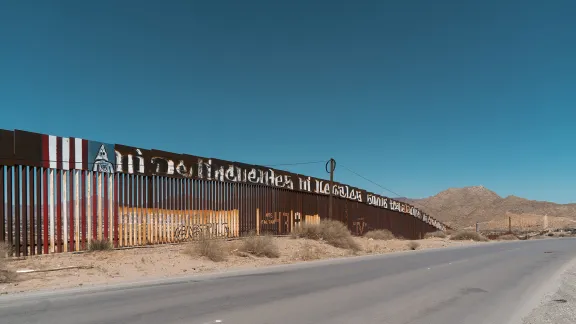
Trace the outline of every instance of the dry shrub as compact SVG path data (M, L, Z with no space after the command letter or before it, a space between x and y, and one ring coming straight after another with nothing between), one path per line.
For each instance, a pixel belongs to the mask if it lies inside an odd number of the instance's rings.
M369 238L376 240L391 240L395 238L391 231L384 229L382 230L373 230L368 232L364 234L364 237Z
M345 224L341 222L333 220L323 220L318 224L305 224L298 229L292 232L292 237L306 238L316 240L321 240L335 247L357 251L361 250L360 246L354 239Z
M505 234L500 236L499 235L498 240L518 240L518 239L515 235L511 234Z
M243 242L240 248L240 251L252 254L253 255L261 257L263 256L271 258L276 258L280 257L279 249L277 245L272 236L267 235L259 236L254 235L250 235L242 240Z
M488 240L487 238L483 236L479 233L472 231L459 231L452 235L450 239L453 240L471 240L481 242L487 242Z
M2 242L0 242L0 283L8 283L14 281L16 278L16 273L13 272L6 269L7 257L10 257L12 255L12 251L11 247L6 244Z
M446 238L447 236L445 232L441 231L436 231L434 232L426 233L424 237L425 239L432 238Z
M11 246L3 242L0 242L0 259L4 259L11 256L13 252Z
M113 249L112 243L108 240L104 239L100 240L96 239L97 240L91 240L89 244L89 251L108 251Z
M305 242L298 251L299 255L298 255L301 260L306 261L320 259L321 250L320 252L317 247L313 246L310 242Z
M414 241L410 241L408 244L408 248L411 250L416 250L420 245L419 243Z
M217 262L225 261L227 258L227 252L221 240L207 238L203 235L201 235L198 241L193 244L186 249L185 249L184 253L189 255L196 256L202 256L206 257L212 261Z

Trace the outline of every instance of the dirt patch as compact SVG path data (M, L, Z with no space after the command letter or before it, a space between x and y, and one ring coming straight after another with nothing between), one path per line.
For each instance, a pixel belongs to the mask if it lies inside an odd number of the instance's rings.
M118 250L77 253L64 253L29 257L21 259L12 259L6 262L6 268L13 273L18 270L48 270L67 267L79 267L69 269L52 271L19 273L15 282L0 283L0 294L21 292L42 289L53 289L115 283L126 281L161 278L235 269L257 268L270 265L283 264L312 260L343 257L355 255L378 254L399 251L406 251L410 249L406 241L394 239L385 241L359 237L352 238L361 249L357 251L335 247L323 241L308 239L295 239L284 237L270 238L278 249L279 254L278 258L259 257L249 253L241 253L243 240L230 240L221 242L222 248L232 252L225 260L214 262L207 257L188 252L192 249L197 250L196 244L167 245ZM420 244L419 249L435 248L473 244L479 244L468 241L453 241L437 238L416 241Z

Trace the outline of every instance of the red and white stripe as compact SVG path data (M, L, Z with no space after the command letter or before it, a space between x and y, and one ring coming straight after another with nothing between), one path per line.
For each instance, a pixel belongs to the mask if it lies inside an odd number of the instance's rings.
M77 138L70 138L47 135L42 135L42 142L44 167L53 169L72 170L88 170L88 140Z

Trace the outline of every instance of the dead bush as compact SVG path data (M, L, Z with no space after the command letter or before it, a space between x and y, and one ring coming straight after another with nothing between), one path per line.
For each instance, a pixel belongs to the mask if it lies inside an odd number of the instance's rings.
M417 250L420 245L420 243L414 241L410 241L408 244L408 248L411 250Z
M16 278L16 273L10 271L6 268L7 266L7 258L11 256L12 255L12 251L11 247L6 244L2 242L0 242L0 283L6 283L13 282Z
M100 240L96 239L97 240L91 240L89 244L89 251L108 251L113 249L112 243L108 240L104 239Z
M511 234L505 234L500 236L499 235L498 240L518 240L518 239L515 235Z
M3 259L12 256L12 254L13 252L11 247L7 244L3 242L0 242L0 259Z
M202 256L207 258L215 262L219 262L227 260L227 252L221 240L205 238L202 234L198 241L189 246L183 253L194 256Z
M318 224L305 224L300 228L292 233L292 237L298 237L324 241L329 244L336 247L356 251L362 250L360 246L354 239L345 224L341 222L333 220L323 220Z
M263 256L271 258L278 258L280 255L279 249L277 245L272 236L267 235L259 236L251 235L245 238L244 238L241 246L240 251L252 254L253 255L262 257Z
M436 231L434 232L426 233L424 237L425 239L432 238L446 238L447 236L445 232L441 231Z
M305 242L301 247L298 252L298 255L301 260L306 261L320 259L320 255L321 253L318 249L318 248L314 246L309 242Z
M488 241L488 239L479 233L472 231L459 231L452 235L450 239L453 240L471 240L480 242L484 242Z
M391 240L395 238L391 231L384 229L382 230L373 230L368 232L364 234L364 237L369 238L376 240Z

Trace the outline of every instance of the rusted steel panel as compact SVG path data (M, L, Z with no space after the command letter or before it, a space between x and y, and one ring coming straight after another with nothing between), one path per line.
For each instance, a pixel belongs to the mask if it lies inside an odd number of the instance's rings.
M14 156L15 164L30 166L43 166L43 161L42 134L41 134L18 130L14 130Z
M0 165L6 166L10 166L14 165L14 158L15 160L14 151L14 135L13 131L4 130L0 129Z

